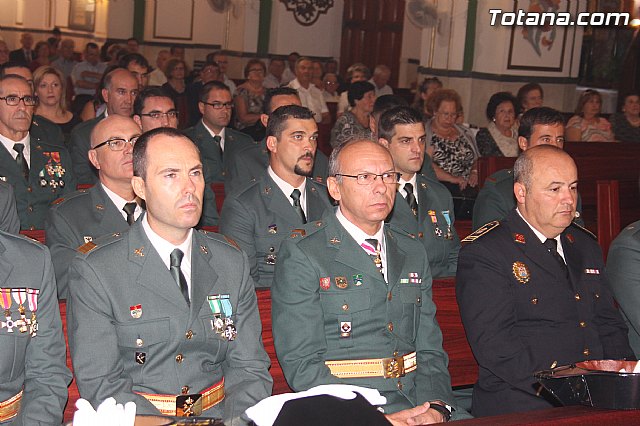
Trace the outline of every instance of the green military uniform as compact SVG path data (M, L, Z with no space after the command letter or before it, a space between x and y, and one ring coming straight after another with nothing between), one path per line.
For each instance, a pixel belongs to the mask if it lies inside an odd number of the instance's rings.
M228 174L225 180L225 193L229 194L237 189L245 186L247 182L258 179L267 168L269 164L269 152L266 146L266 139L251 146L244 147L228 157ZM311 178L317 182L325 183L328 175L328 159L326 155L319 150L316 150Z
M334 383L351 384L378 389L387 399L384 412L391 413L429 401L440 400L456 408L447 369L448 358L442 347L442 334L435 320L436 308L432 300L432 279L424 248L420 243L392 225L385 225L387 284L372 260L340 223L333 211L327 211L321 221L311 223L292 233L292 238L283 242L272 288L272 313L274 342L280 363L288 383L297 392L319 385ZM413 352L417 352L417 368L403 377L337 378L326 365L325 361L389 358ZM462 410L456 410L454 418L463 414Z
M63 133L59 125L51 121L46 118L39 115L33 115L32 119L33 125L40 127L45 135L47 135L47 140L52 144L56 144L61 146L65 146L65 138Z
M437 176L436 176L431 157L426 153L424 155L424 160L421 169L419 173L434 180L437 180Z
M289 236L292 230L303 225L301 218L290 203L288 194L284 194L266 171L262 178L229 195L225 200L220 220L220 232L234 239L248 255L252 277L257 287L270 287L273 279L273 274L281 242ZM332 209L325 185L306 179L306 216L309 221L320 219L325 210Z
M100 183L87 190L81 190L71 194L58 202L50 208L45 224L46 242L51 251L58 287L58 297L65 300L68 296L67 279L68 268L75 255L78 247L103 235L124 231L130 228L125 218L108 196Z
M0 230L13 234L18 234L20 230L20 224L17 212L15 198L12 186L4 182L0 181Z
M71 380L71 375L66 365L66 352L57 298L54 274L48 249L44 246L25 237L0 232L0 278L2 313L0 320L0 404L22 391L21 408L11 425L58 424L62 422L64 406L67 400L67 387ZM1 414L7 414L4 407Z
M431 272L434 278L456 275L457 259L460 248L460 241L454 226L455 221L452 196L448 190L440 182L421 175L417 175L416 184L418 209L415 216L401 192L396 193L394 208L387 221L396 225L411 235L418 238L425 247L429 261Z
M504 169L496 172L486 179L484 185L480 190L474 205L472 221L473 230L476 230L485 224L494 221L499 221L505 218L516 206L516 202L513 190L514 180L513 171L510 169ZM577 207L577 211L581 213L581 199L578 195ZM583 227L584 222L580 216L574 221Z
M624 318L629 331L628 335L630 344L636 356L640 358L640 311L639 307L640 299L640 220L626 227L611 244L608 252L606 274L614 296L620 306Z
M5 149L0 149L0 180L7 182L13 186L17 209L20 220L21 229L43 229L45 218L51 203L64 194L74 191L76 186L76 181L72 172L71 160L68 151L56 141L49 143L49 138L38 125L33 125L30 130L30 150L29 181L25 180L22 171L11 154Z
M69 340L75 375L81 396L96 406L106 398L112 396L120 403L135 401L138 414L158 414L158 409L138 393L173 395L198 393L225 378L225 399L202 414L207 417L221 417L227 421L239 417L246 409L271 394L272 380L268 372L269 360L261 341L261 327L256 297L246 255L218 234L198 232L192 234L190 305L187 304L167 267L145 233L141 220L131 226L129 232L99 239L83 247L81 251L91 251L75 258L69 270ZM222 316L232 320L237 331L237 339L230 341L219 334L214 326L214 300L229 300Z
M76 126L70 134L69 149L73 163L73 172L77 180L78 184L94 184L98 182L97 170L92 165L88 157L88 152L91 148L91 133L95 127L105 117L104 113L99 116L81 123Z

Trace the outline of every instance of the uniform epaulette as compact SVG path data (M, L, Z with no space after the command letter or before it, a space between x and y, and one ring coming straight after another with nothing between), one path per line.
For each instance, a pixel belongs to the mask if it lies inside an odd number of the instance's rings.
M79 253L86 254L92 252L95 248L99 247L103 247L122 238L122 232L113 232L115 233L105 235L95 239L90 240L80 246L76 249Z
M63 197L61 197L57 199L50 204L52 205L57 205L63 202L66 199Z
M65 194L65 196L57 199L51 203L51 206L57 206L63 204L63 203L76 198L83 195L87 193L87 189L81 189L79 190Z
M241 249L237 242L233 239L225 235L224 234L224 239L225 239L227 243L239 250L241 250Z
M583 231L593 238L593 239L597 240L597 236L593 233L591 231L575 222L572 222L572 225Z
M466 237L460 242L467 243L472 242L496 228L500 225L500 221L492 221L482 226L475 231Z
M83 254L89 253L97 247L97 244L92 241L88 241L88 242L82 245L77 248L77 251Z

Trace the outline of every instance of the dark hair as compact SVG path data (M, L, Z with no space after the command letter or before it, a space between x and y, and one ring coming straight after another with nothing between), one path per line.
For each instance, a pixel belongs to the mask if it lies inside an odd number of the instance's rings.
M517 108L517 99L509 92L497 92L491 96L486 108L486 116L489 121L492 121L495 117L497 108L501 103L506 102L511 102L514 108L514 114Z
M199 150L196 144L179 130L167 127L160 127L148 131L142 134L137 140L133 149L133 162L134 176L142 177L144 180L146 177L146 173L148 165L147 162L147 147L150 140L156 136L163 135L175 138L183 138L189 141L199 153Z
M583 92L579 98L575 111L575 115L583 116L584 110L584 106L587 102L593 98L598 98L602 105L602 97L598 91L593 89L588 89Z
M376 98L373 109L372 115L381 114L390 108L401 106L408 106L408 103L406 99L400 96L396 95L383 95Z
M85 50L88 50L89 48L94 49L99 49L99 47L96 43L92 42L88 42L85 46Z
M154 97L160 97L167 98L174 102L172 97L161 87L157 86L149 86L140 91L136 97L133 106L133 114L140 116L145 105L147 99Z
M365 95L367 93L371 91L375 92L375 88L373 84L372 84L367 81L359 81L351 84L348 90L348 101L350 106L354 108L356 100L361 100Z
M266 74L266 66L262 60L255 58L248 61L244 68L244 78L248 78L250 72L250 68L254 65L258 65L262 68L264 73Z
M174 45L170 46L169 52L172 56L175 53L176 49L185 49L185 45L181 45L182 44L178 45Z
M131 37L127 39L126 42L133 41L134 41L138 44L139 44L139 40L138 42L137 38L133 37Z
M213 90L222 90L227 91L231 94L230 88L226 85L219 81L215 80L207 83L200 89L199 94L199 102L206 102L209 94Z
M277 96L294 96L299 98L299 94L297 90L289 87L279 87L275 88L266 90L264 99L263 104L263 110L264 114L269 115L272 113L271 108L272 99Z
M276 138L280 138L285 126L287 120L291 119L314 120L314 114L308 108L297 105L286 105L278 108L270 115L266 130L266 136L275 136Z
M518 136L523 137L528 140L532 135L534 125L552 125L559 124L564 126L564 119L561 113L554 109L549 107L536 107L525 112L520 119L520 123L518 131Z
M629 92L625 94L623 95L625 96L618 96L618 102L620 103L619 107L619 111L622 112L622 109L628 98L632 96L635 96L640 98L640 94L639 93L634 91L635 92Z
M142 55L138 53L128 53L121 57L118 63L119 67L127 68L130 63L135 63L150 70L150 65L146 58Z
M185 61L181 59L177 58L170 58L166 63L165 68L165 72L164 72L167 79L171 79L171 74L176 67L180 64L184 65L185 72L185 76L188 72L187 65Z
M51 47L57 48L60 42L60 41L58 38L54 37L50 37L48 38L47 39L47 44Z
M536 83L528 83L519 88L516 97L517 97L518 107L521 111L524 107L523 103L527 94L534 90L538 90L543 98L544 96L544 92L540 84Z
M7 75L7 74L6 70L10 68L23 68L28 70L31 71L29 67L25 64L21 62L13 61L8 61L1 65L0 66L0 77L3 77Z
M422 117L420 113L411 107L405 106L398 106L387 110L381 115L378 124L378 137L387 140L389 143L395 134L395 125L401 125L422 123Z

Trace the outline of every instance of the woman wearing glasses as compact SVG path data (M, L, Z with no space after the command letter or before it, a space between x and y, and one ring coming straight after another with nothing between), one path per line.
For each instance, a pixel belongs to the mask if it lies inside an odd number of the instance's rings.
M565 140L579 142L611 142L615 141L610 122L606 118L600 117L602 100L600 93L596 90L588 89L580 97L576 108L575 115L567 123L565 134Z
M187 127L189 122L188 106L187 102L185 78L187 67L185 62L181 59L173 58L168 61L166 67L165 74L167 78L167 82L161 87L173 98L179 114L179 119L178 128L183 129Z
M473 206L477 193L478 175L477 167L478 151L473 134L463 126L455 124L462 107L460 98L456 91L449 89L439 89L428 98L428 109L433 112L433 118L426 123L425 127L428 144L427 151L433 162L433 167L437 177L450 191L454 199L455 215L457 219L470 219Z
M266 73L266 66L260 59L250 59L244 69L244 75L247 81L238 87L236 92L235 101L236 122L235 125L236 129L240 130L255 124L259 120L263 110L263 105L265 93L265 89L263 85Z
M49 66L44 66L37 69L34 74L34 81L35 93L39 101L35 110L35 114L45 118L57 124L61 129L66 139L70 134L72 129L81 122L80 118L67 109L66 100L66 87L65 80L61 72L56 68Z

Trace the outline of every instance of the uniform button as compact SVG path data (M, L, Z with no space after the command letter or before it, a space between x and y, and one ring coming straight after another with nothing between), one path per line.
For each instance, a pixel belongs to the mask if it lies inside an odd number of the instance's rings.
M349 305L347 304L343 304L342 307L343 311L348 311L349 309Z
M389 291L387 297L388 301L391 301L392 299L392 293L390 292Z
M423 232L419 232L418 235L419 238L423 238L424 236Z
M191 340L194 334L192 330L188 330L186 333L186 338L189 340Z
M535 305L538 303L538 298L535 298L535 297L531 299L531 303Z
M403 389L403 385L401 381L399 380L397 383L397 387L400 391L401 390Z
M399 351L394 351L393 354L394 357L397 357L399 353L397 352Z
M581 328L585 328L586 326L586 322L582 321L579 323L579 325Z
M589 356L590 352L591 351L587 348L586 347L583 351L584 356Z
M550 367L552 369L554 369L557 365L557 361L553 361L553 362Z
M600 297L599 293L595 293L594 296L596 299L599 299Z
M184 358L182 354L178 354L175 358L175 359L177 363L181 363L182 362Z
M581 299L580 295L576 293L574 297L576 301L582 300Z
M393 323L391 322L389 322L387 326L388 330L392 332L393 330Z
M416 302L418 304L422 303L421 302L421 297L417 297Z
M136 340L136 346L138 347L142 347L144 344L143 339L139 338L137 339Z
M190 387L188 386L183 386L181 389L181 393L186 395L187 394L189 393Z
M27 189L27 191L31 193L33 190L31 186L28 186Z
M268 251L273 253L275 250L275 248L274 247L270 247L269 249L270 250Z
M27 208L28 212L33 212L33 206L29 205Z

